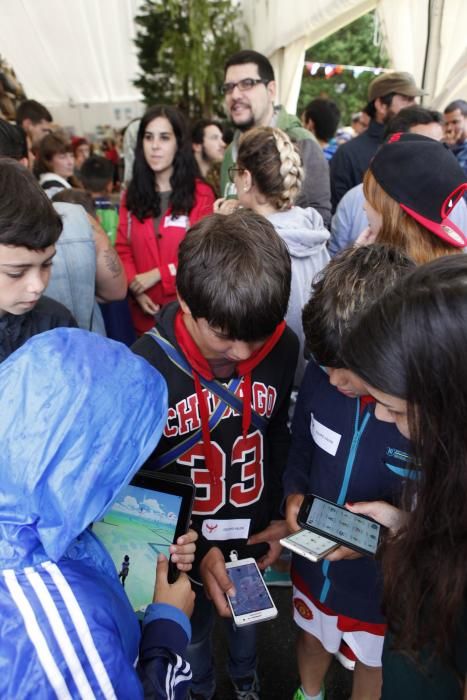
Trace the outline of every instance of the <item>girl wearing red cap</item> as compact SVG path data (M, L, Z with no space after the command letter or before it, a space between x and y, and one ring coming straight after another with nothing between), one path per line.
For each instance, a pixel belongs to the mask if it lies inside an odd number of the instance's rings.
M369 228L364 239L359 237L359 243L372 241L400 248L419 265L438 257L459 252L467 245L466 232L461 231L448 217L467 188L466 178L456 159L443 144L417 134L406 133L395 135L378 150L364 177L363 188L366 202L364 206L369 220Z

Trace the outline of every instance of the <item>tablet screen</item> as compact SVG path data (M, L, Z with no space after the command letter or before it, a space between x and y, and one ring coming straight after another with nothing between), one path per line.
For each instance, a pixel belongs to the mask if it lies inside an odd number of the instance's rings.
M174 539L181 506L183 500L181 496L170 494L133 485L128 485L122 489L116 500L105 514L102 520L93 524L93 531L100 539L110 554L115 564L121 582L135 611L143 612L147 605L152 602L155 581L157 557L160 551L169 558L168 550Z

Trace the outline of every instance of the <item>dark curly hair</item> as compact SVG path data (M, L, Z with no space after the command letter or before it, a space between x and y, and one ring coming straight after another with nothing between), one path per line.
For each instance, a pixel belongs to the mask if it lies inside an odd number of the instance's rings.
M169 202L175 215L187 214L194 206L195 183L197 171L196 162L193 155L186 120L182 113L172 106L156 105L148 110L142 118L138 131L132 180L129 184L126 201L128 210L141 221L149 217L157 217L161 215L159 194L155 187L154 173L146 162L143 149L143 141L146 128L150 122L159 117L164 117L170 122L177 141L177 149L173 163L173 173L170 179L171 191Z

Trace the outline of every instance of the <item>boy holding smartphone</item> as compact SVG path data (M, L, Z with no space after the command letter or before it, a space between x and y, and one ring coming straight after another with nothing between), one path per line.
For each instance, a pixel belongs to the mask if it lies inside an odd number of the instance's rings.
M344 335L366 308L414 265L404 254L383 246L373 245L349 249L331 261L313 287L313 295L304 308L302 316L307 348L312 355L299 392L292 427L292 443L283 480L288 524L292 531L298 531L297 516L305 494L313 493L340 505L353 501L382 499L393 503L400 494L403 478L408 476L409 444L392 425L376 420L374 413L374 401L369 397L362 381L344 365L340 358L340 349ZM333 655L338 652L341 642L346 643L356 657L352 697L379 700L381 684L381 654L386 626L381 610L381 585L379 567L376 560L340 546L323 561L315 564L294 554L292 568L294 619L300 629L297 646L298 663L302 686L296 692L293 700L323 700L322 684Z
M176 279L179 302L167 305L158 315L155 328L138 340L133 349L161 372L167 381L169 396L168 420L161 441L145 467L191 476L196 486L192 525L199 533L194 579L199 584L192 623L193 634L188 653L193 675L192 699L211 700L215 691L211 635L214 620L211 599L220 615L229 618L231 614L224 594L233 589L224 564L235 550L239 559L254 557L263 569L280 554L279 538L286 533L285 521L277 522L282 495L281 476L287 457L290 438L287 426L288 405L298 352L298 340L284 322L290 292L291 264L286 245L266 218L245 209L226 217L218 214L207 217L192 227L180 245ZM230 619L227 627L229 639L229 672L237 698L259 699L259 687L256 672L256 641L254 625L234 630Z

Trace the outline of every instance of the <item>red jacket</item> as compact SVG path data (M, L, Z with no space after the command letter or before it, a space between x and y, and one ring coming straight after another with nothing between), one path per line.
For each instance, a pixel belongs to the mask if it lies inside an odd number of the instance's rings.
M171 206L162 216L157 238L154 230L153 217L148 217L142 222L128 212L125 196L120 207L119 223L116 242L116 248L126 273L128 283L131 283L136 274L159 268L162 281L145 291L154 303L162 306L176 299L175 279L178 257L178 246L185 235L188 227L207 215L213 213L214 193L210 186L200 180L196 180L195 193L195 203L188 216L171 217ZM138 334L144 333L154 325L153 317L143 313L137 303L130 296L130 307L134 326Z

